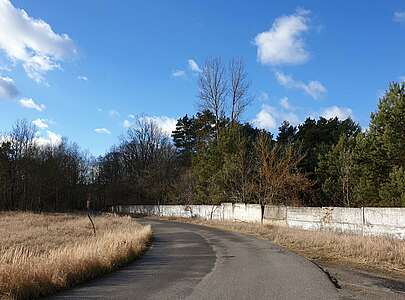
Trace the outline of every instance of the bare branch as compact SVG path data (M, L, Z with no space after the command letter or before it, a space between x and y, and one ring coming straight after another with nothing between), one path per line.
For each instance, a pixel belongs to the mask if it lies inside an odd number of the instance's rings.
M240 117L251 102L252 98L249 94L250 83L247 78L247 74L243 60L240 58L234 58L229 65L230 80L231 112L231 119L232 123L239 121Z
M217 135L218 137L220 119L224 117L225 104L227 92L226 71L224 66L220 58L208 58L204 66L201 73L199 79L199 93L200 105L203 110L205 109L210 111L214 114L216 121L216 127Z

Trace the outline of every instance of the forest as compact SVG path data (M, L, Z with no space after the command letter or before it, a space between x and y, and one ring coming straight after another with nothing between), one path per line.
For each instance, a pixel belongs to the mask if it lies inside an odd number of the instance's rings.
M375 112L371 113L369 127L363 129L352 119L341 120L337 118L327 119L321 117L317 119L308 118L296 127L286 121L280 126L276 135L241 121L246 108L254 99L245 67L242 59L234 59L226 64L219 58L211 58L206 61L198 80L198 98L199 110L193 115L186 115L178 119L176 128L169 137L151 120L141 119L103 156L95 158L64 138L59 145L41 145L36 142L36 127L26 120L18 120L11 129L0 136L0 210L62 211L84 209L89 199L93 209L105 209L118 204L216 204L222 202L234 202L302 206L339 206L346 207L377 206L400 207L405 205L405 83L390 82L384 95L380 98Z

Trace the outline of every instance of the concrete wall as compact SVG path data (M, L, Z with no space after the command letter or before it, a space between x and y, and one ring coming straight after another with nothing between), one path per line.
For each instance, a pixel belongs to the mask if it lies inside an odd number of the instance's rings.
M405 239L405 208L364 208L364 234L371 235L389 235L396 238Z
M256 204L226 203L219 205L140 205L118 206L113 208L114 212L131 214L174 217L196 218L244 222L264 222L262 223L309 230L328 230L340 232L347 232L365 235L384 235L396 238L405 239L405 208L353 208L331 207L298 207L276 206L265 206L263 212L260 205Z
M283 226L284 225L293 228L297 228L309 230L331 230L341 232L345 232L362 233L363 225L363 219L362 208L321 207L274 207L267 207L267 216L265 213L264 218L267 223L272 223Z

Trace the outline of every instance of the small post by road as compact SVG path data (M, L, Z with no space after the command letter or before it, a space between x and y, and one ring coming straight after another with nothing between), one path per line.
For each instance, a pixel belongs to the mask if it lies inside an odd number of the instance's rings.
M87 194L86 206L87 210L87 215L91 223L93 230L94 236L96 236L96 229L93 221L91 217L91 194L90 192L88 193Z

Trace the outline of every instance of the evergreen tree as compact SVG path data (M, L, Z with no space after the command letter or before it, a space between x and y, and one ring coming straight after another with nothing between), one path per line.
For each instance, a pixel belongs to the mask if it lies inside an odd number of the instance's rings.
M321 184L322 196L322 205L327 206L345 206L349 207L354 205L353 198L353 188L355 184L355 179L353 175L354 165L353 157L354 139L353 137L347 137L342 135L337 144L332 147L328 152L320 155L319 163L316 169L317 177Z
M356 163L356 171L358 178L358 183L355 189L355 197L359 199L358 201L366 205L381 206L393 206L401 204L401 195L404 188L401 184L401 175L405 166L405 87L405 83L391 83L385 94L379 101L377 112L371 114L371 118L369 130L366 134L359 136L356 143L355 159Z
M196 134L194 126L195 118L189 118L187 114L182 118L179 118L177 122L176 127L172 134L173 141L176 148L181 157L188 161L191 159L191 156L195 150L196 138Z
M279 132L277 138L277 142L281 144L287 144L291 143L295 140L297 131L297 127L290 125L291 124L287 121L283 121L282 125L279 128Z

